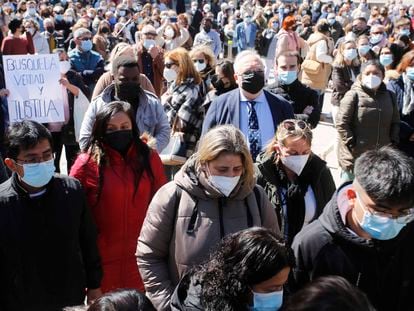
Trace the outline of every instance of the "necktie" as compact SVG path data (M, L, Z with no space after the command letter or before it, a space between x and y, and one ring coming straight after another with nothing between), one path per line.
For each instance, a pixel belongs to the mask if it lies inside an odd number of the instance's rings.
M260 152L261 142L261 137L258 120L257 114L254 106L255 106L256 102L254 101L249 101L248 104L248 137L250 148L250 152L254 161L255 161L257 156Z

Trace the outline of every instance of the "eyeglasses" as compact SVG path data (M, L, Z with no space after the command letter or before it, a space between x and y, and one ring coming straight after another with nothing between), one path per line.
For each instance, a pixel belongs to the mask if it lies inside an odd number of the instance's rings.
M383 32L379 31L381 32L373 32L370 34L375 35L383 34Z
M195 65L198 61L198 63L202 64L206 61L203 59L194 59L193 62Z
M86 37L82 38L77 38L82 41L86 41L91 40L91 37Z
M177 64L173 62L168 62L170 63L165 63L164 66L169 69L173 66L176 65L177 65Z
M368 207L363 203L359 194L356 194L357 199L362 208L366 211L375 216L385 218L392 219L396 220L397 223L402 224L407 224L413 221L414 219L414 208L412 208L400 211L398 216L385 212L380 212Z
M295 120L289 121L291 120L286 120L282 122L282 125L286 130L290 131L294 131L297 129L303 130L309 127L307 123L305 121L299 120Z
M21 166L26 165L30 165L30 167L37 167L40 163L49 161L54 160L54 154L52 153L45 155L42 157L35 157L27 159L16 159L17 161L22 162L22 164L15 161L15 163Z

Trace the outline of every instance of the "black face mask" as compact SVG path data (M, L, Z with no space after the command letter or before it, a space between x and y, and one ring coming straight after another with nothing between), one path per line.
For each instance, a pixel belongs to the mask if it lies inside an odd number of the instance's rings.
M53 33L55 29L53 28L55 27L48 27L46 28L47 32L49 32L51 35Z
M204 31L208 33L209 31L210 33L211 27L211 26L203 26Z
M356 35L358 36L362 34L364 31L364 30L359 29L355 26L352 27L352 32Z
M256 94L263 89L265 82L264 76L264 72L262 71L252 71L250 70L243 73L242 78L242 84L241 88L246 91L252 94Z
M109 31L109 28L105 27L103 29L102 27L102 31L101 29L102 33L107 34L105 33L109 33L110 29Z
M139 83L133 82L126 82L122 83L118 83L115 85L116 89L116 96L117 96L119 100L125 101L131 104L135 109L135 111L139 103L139 97L141 90Z
M132 131L133 130L121 130L117 131L111 132L105 134L104 141L107 144L113 149L123 154L126 153L130 146L133 138Z
M225 93L228 89L227 87L226 89L224 82L220 79L219 79L217 75L214 75L211 80L211 82L214 87L216 91L216 94L219 95Z

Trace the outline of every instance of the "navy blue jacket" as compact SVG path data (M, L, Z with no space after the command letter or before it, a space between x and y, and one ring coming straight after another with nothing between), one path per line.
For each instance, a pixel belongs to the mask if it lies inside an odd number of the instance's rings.
M414 133L414 112L412 112L408 115L403 115L402 110L404 98L404 86L403 77L401 76L395 80L391 80L387 85L388 90L392 91L396 95L397 103L399 108L401 121L400 124L400 140L399 149L404 151L411 156L414 157L414 143L411 141L409 141L409 137Z
M238 88L223 94L214 99L206 115L204 122L203 121L202 135L206 133L211 128L217 125L232 124L238 128L240 128L240 89ZM263 90L272 114L275 133L280 122L286 119L294 119L294 116L292 107L288 101L278 95L275 95L265 90Z

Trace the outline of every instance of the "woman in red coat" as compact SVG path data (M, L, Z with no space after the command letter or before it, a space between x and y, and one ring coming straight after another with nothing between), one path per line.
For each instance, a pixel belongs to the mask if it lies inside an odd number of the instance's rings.
M149 148L141 139L134 118L134 112L130 104L123 102L113 102L102 107L96 118L93 130L87 147L88 152L80 154L72 167L70 175L80 180L86 192L89 205L92 211L98 230L98 242L104 273L101 288L105 292L118 288L133 288L144 290L143 284L137 268L135 254L137 241L148 206L154 194L166 181L161 162L157 153Z

